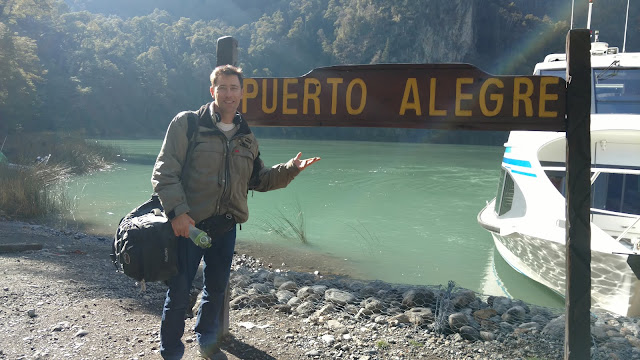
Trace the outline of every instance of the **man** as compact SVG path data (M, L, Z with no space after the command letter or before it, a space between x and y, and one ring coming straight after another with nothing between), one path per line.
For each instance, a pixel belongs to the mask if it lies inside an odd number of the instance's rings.
M226 355L219 348L221 316L225 292L229 278L236 237L236 224L248 220L247 190L266 191L286 187L299 172L320 159L316 157L300 160L301 153L286 163L266 169L260 158L256 139L241 114L237 112L243 94L241 70L231 65L218 66L210 75L212 102L202 106L197 112L197 130L194 135L195 139L190 139L188 132L189 112L181 112L170 123L161 149L156 161L151 179L154 190L158 195L178 239L179 273L170 280L163 311L161 327L161 354L164 359L180 359L184 353L184 346L181 340L184 330L184 315L190 304L190 288L200 262L204 257L204 285L195 330L201 356L206 359L226 359ZM208 232L213 239L211 248L203 249L195 245L189 238L189 228L193 225Z

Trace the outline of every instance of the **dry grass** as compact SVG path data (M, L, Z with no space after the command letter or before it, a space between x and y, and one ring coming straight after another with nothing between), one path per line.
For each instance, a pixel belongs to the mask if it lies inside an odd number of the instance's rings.
M106 168L116 161L119 150L113 147L96 141L87 141L80 136L74 136L66 134L46 133L20 133L8 136L3 151L11 163L19 165L0 164L0 215L18 219L28 219L41 218L56 219L61 214L70 210L71 204L65 193L66 180L73 174L82 174ZM44 164L35 161L37 156L44 157L51 154L48 163Z
M63 187L64 181L69 175L69 168L60 165L25 167L11 167L6 164L0 164L0 213L11 218L23 219L42 218L57 215L69 209L71 203L66 199Z
M45 133L36 133L14 134L9 137L3 151L12 163L27 165L32 165L37 156L44 156L51 154L49 164L58 164L70 169L73 174L82 174L106 168L117 160L117 155L121 153L120 149L95 141L87 141L79 135L74 135L43 132Z
M270 233L274 233L279 236L286 239L291 239L299 241L304 244L308 244L305 228L304 215L298 200L296 204L290 212L291 213L286 214L281 210L279 209L277 214L273 214L263 221L261 228Z

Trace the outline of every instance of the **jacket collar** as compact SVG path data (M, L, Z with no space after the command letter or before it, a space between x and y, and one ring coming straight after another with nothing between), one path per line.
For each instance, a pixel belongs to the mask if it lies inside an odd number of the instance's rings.
M197 113L199 117L199 125L212 129L216 131L219 131L218 127L214 123L220 121L220 114L216 112L213 112L213 102L211 102L201 106ZM238 131L235 135L246 135L252 132L247 123L244 119L241 113L236 111L233 121L238 127Z

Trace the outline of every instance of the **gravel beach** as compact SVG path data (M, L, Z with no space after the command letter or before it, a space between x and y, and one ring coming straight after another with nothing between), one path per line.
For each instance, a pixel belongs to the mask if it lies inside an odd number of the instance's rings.
M517 300L497 297L481 297L469 290L443 286L422 287L362 281L318 272L304 272L294 266L272 266L276 258L263 261L238 249L232 269L229 334L222 348L230 359L557 359L563 358L564 316ZM108 258L112 239L14 221L0 220L0 244L25 243L43 244L42 250L0 253L0 359L159 359L159 326L166 287L161 283L149 283L143 293L135 281L116 271ZM613 359L640 359L640 347L638 319L623 318L604 313L595 315L592 322L592 358ZM198 358L192 319L188 319L183 341L187 349L184 359Z

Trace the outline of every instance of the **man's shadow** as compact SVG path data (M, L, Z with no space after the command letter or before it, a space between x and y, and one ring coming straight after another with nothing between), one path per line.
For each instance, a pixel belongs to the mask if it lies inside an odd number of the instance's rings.
M221 347L225 351L239 359L254 360L277 360L274 357L261 350L256 348L237 339L232 335L227 335L222 342Z
M221 348L230 354L240 359L253 360L277 360L277 359L263 351L241 341L237 339L231 334L228 334L222 338L221 344ZM187 309L185 316L185 318L191 318L197 315L197 310L199 303L199 296L202 290L202 267L200 266L192 285L190 292L190 305Z

